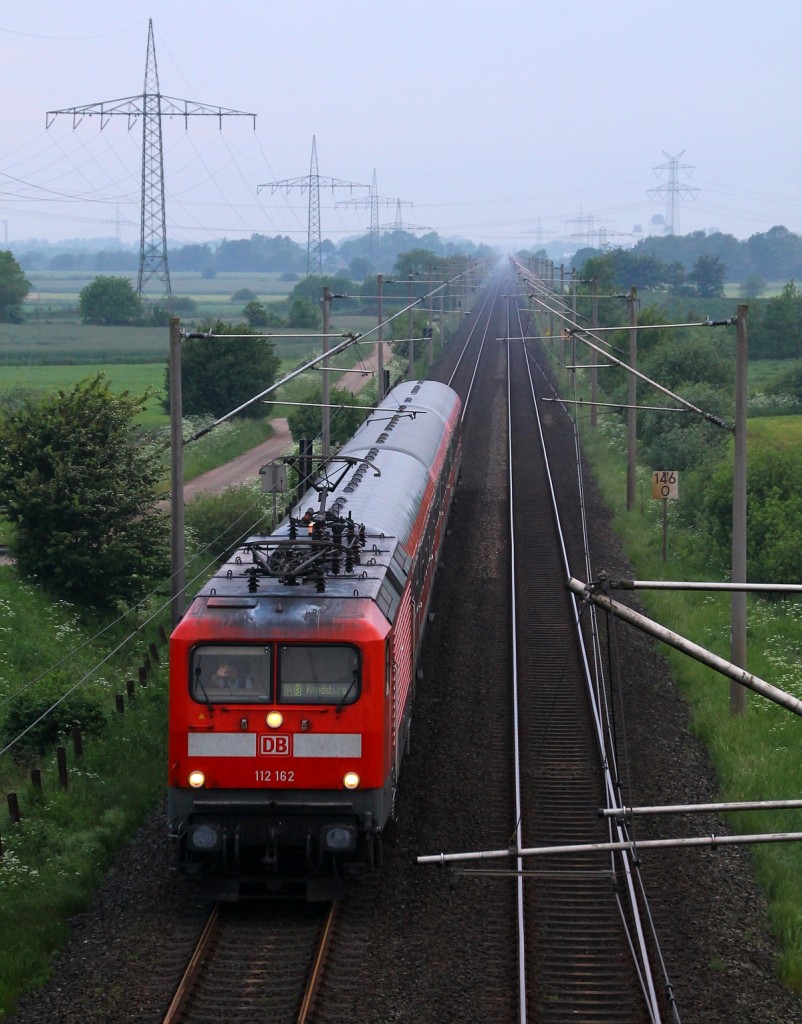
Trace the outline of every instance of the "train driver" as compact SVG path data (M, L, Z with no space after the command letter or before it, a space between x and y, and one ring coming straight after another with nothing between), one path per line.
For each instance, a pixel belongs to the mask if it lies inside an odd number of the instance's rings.
M224 662L217 669L211 680L213 686L229 690L252 690L255 685L251 676L241 673L237 666L230 662Z

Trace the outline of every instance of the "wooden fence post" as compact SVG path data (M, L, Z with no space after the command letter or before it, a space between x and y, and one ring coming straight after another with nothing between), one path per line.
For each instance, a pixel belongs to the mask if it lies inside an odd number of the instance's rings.
M13 824L19 824L21 819L18 802L17 793L13 791L7 795L7 799L10 816Z
M66 790L69 784L66 754L66 747L60 746L56 750L57 756L59 783L62 789Z

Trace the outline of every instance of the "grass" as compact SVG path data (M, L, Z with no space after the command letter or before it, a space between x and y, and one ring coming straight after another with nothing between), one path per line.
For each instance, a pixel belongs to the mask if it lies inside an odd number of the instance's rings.
M143 817L157 806L163 786L166 721L166 683L161 677L155 685L139 690L125 716L111 717L102 739L85 742L82 759L76 762L70 750L69 789L65 792L59 785L54 756L42 759L42 792L20 777L15 784L23 819L18 826L3 825L4 854L0 866L0 1017L21 991L46 980L50 957L68 938L68 919L88 907L97 881L110 865L132 831L141 824Z
M269 307L284 302L298 281L283 281L279 273L218 273L214 278L206 279L196 272L174 272L170 274L172 294L177 297L190 298L197 305L193 315L182 316L182 322L192 324L211 317L219 318L227 322L241 321L244 301L230 301L236 292L246 288L256 294L258 301ZM31 284L31 290L23 305L23 315L29 323L24 326L54 322L61 323L78 320L80 291L95 280L98 275L97 271L27 271L26 276ZM136 287L137 272L107 271L104 276L125 277Z
M88 908L98 880L146 814L156 808L163 785L166 688L162 683L159 690L140 691L135 711L111 723L102 742L88 744L81 762L70 769L68 792L60 791L52 758L43 771L43 795L27 784L20 787L19 796L24 816L20 825L3 830L4 854L0 870L0 1014L5 1015L22 992L43 983L48 977L50 959L69 937L69 918ZM126 773L113 770L126 764Z
M792 366L795 360L764 359L749 361L747 374L749 391L753 393L762 391L769 384L780 374Z
M667 656L676 679L690 707L692 729L709 748L718 776L722 801L789 799L802 793L802 760L797 717L749 691L746 714L735 718L729 714L729 682L698 663L670 649ZM710 579L710 570L692 539L669 527L669 562L661 562L661 509L650 498L650 475L640 472L636 508L625 510L625 458L621 447L601 429L593 434L588 427L583 438L605 501L614 514L613 527L622 539L639 579ZM793 990L802 993L802 893L798 881L802 871L802 844L796 843L755 845L751 849L757 877L768 897L770 922L782 948L778 969L783 981ZM802 699L800 671L802 601L793 599L771 602L748 596L748 659L750 672ZM712 594L647 591L639 594L649 616L728 660L730 629L730 597ZM734 832L801 831L800 812L762 812L759 821L745 813L729 816Z
M750 419L748 423L748 439L749 445L766 445L782 449L799 448L802 443L802 416L775 416Z
M0 362L4 367L59 366L79 364L116 363L166 363L169 340L167 328L123 327L105 327L72 323L41 323L31 322L22 324L0 324Z
M137 664L141 662L149 640L156 640L155 621L138 634L135 620L112 625L103 636L91 639L100 625L63 601L54 601L33 585L19 581L13 568L0 566L0 634L3 640L0 662L0 728L17 696L43 688L52 675L37 683L35 678L67 654L71 683L90 673L78 691L104 713L107 722L99 737L84 739L84 755L79 762L68 748L69 790L60 789L53 750L41 757L42 790L34 789L25 766L16 762L8 751L0 757L0 783L3 793L16 792L22 816L20 824L12 825L5 814L1 823L3 854L0 860L0 1018L10 1011L19 993L46 980L52 955L67 939L69 918L88 907L96 884L132 832L158 803L163 792L166 737L166 670L161 667L151 674L147 688L138 688L123 717L115 711L115 694L125 692L125 678L138 677ZM104 655L127 637L131 637L119 655L101 666Z

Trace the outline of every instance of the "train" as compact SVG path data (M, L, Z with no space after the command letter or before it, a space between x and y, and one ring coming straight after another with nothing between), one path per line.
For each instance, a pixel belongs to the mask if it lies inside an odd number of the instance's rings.
M249 537L192 600L170 637L168 773L168 829L173 868L196 881L201 893L220 900L281 897L321 900L337 898L348 884L374 869L393 821L402 759L409 747L413 702L421 645L462 456L460 397L448 386L433 380L406 381L390 390L348 442L322 467L273 532Z

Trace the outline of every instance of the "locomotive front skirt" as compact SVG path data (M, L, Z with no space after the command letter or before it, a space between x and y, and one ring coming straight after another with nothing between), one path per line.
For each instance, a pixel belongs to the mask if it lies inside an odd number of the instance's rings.
M197 594L171 636L168 825L178 868L201 879L209 894L221 898L298 894L313 899L337 896L340 881L372 867L384 831L392 819L402 756L409 742L416 664L461 455L459 397L437 381L418 381L398 385L321 471L296 508L272 534L251 537Z

